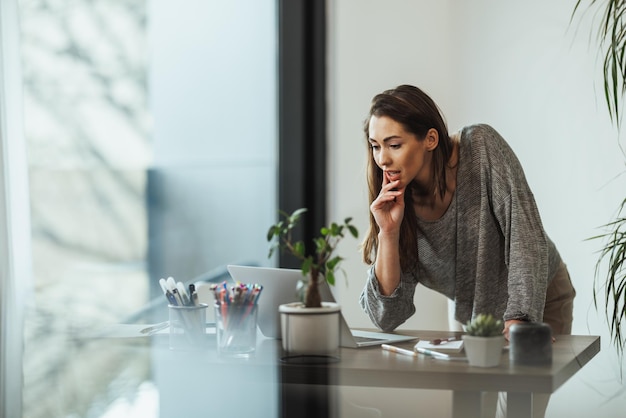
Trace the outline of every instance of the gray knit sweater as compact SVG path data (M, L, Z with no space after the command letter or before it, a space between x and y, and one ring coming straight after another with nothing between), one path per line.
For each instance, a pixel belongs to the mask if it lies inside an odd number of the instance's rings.
M455 318L463 324L479 313L490 313L505 320L514 319L542 320L547 286L559 266L561 259L554 245L545 232L532 194L519 161L507 143L494 129L487 125L472 125L464 128L461 132L456 194L456 223L451 223L456 230L456 241L454 297L456 304ZM373 265L368 271L368 279L360 298L360 304L375 325L385 331L393 330L415 313L414 298L415 287L420 281L418 268L402 273L400 283L391 296L385 296L380 293ZM445 282L438 286L436 277L430 277L429 287L445 294Z

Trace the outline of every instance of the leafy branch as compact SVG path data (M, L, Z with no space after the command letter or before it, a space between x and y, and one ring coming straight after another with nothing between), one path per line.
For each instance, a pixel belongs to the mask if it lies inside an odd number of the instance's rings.
M618 354L622 354L626 346L626 336L622 330L622 326L626 320L626 197L621 203L615 220L603 226L611 231L589 239L601 239L607 241L601 250L596 266L593 295L594 305L597 310L599 294L603 293L603 300L611 337L613 342L617 348ZM604 261L608 261L608 270L606 274L606 280L601 283L599 279L601 267Z
M626 211L626 197L619 206L615 219L603 226L608 232L599 235L588 239L601 239L606 243L599 252L599 257L596 264L595 271L593 295L596 310L601 299L604 303L604 307L611 337L619 355L623 355L626 344L626 336L622 327L626 321L626 219L624 215ZM611 120L619 130L621 126L621 115L623 108L620 103L626 93L626 0L587 0L589 8L597 3L601 6L600 21L597 33L600 46L605 46L603 66L604 90L605 99ZM578 11L584 0L577 0L573 11L572 18ZM601 274L601 267L607 262L607 270L606 275ZM620 149L625 156L624 150L620 145ZM603 299L598 295L603 294Z
M604 86L604 94L611 121L619 127L621 123L621 108L620 101L626 92L626 23L624 19L626 15L626 2L622 0L606 0L597 33L600 45L606 45L606 49L603 64ZM578 0L573 10L572 17L576 14L584 0ZM588 0L590 7L599 1L597 0Z
M358 238L358 229L351 224L352 218L346 218L342 224L335 223L322 227L320 231L320 236L314 238L315 252L307 253L305 243L301 241L293 241L293 230L299 222L302 216L308 209L300 208L289 214L283 211L279 211L283 219L270 227L267 234L267 240L274 243L270 247L268 258L271 258L275 251L280 250L287 251L301 261L301 270L303 275L309 279L303 281L299 287L300 296L306 307L321 307L321 299L318 284L318 278L322 277L331 285L335 285L335 273L343 259L340 255L334 255L337 246L344 237L346 229L353 237ZM305 290L305 282L309 284Z

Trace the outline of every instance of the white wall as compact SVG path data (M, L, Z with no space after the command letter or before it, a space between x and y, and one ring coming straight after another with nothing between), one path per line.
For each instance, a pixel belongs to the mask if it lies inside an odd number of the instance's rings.
M490 123L508 140L522 162L539 206L547 232L555 242L568 266L578 294L575 305L573 333L602 335L602 352L552 396L547 417L622 417L626 401L619 375L619 362L610 341L603 312L594 310L592 298L594 270L600 243L585 240L599 232L598 227L610 220L626 189L626 176L614 178L624 171L624 157L619 151L616 130L612 127L603 101L600 62L595 41L590 34L592 13L578 16L569 24L575 0L517 2L510 0L418 0L329 0L330 148L330 217L335 220L352 215L363 236L367 228L368 212L365 179L365 150L362 123L374 94L402 83L415 84L426 90L444 110L451 132L471 123ZM365 278L366 269L352 240L342 243L341 253L349 258L344 265L350 285L339 284L338 291L348 321L354 326L371 326L357 303ZM440 296L421 289L418 299L418 313L406 323L407 328L433 329L446 327L445 302ZM411 395L402 395L406 405L412 407L416 402Z

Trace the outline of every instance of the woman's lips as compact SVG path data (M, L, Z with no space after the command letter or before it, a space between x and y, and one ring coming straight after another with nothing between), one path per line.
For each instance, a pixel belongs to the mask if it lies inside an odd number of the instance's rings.
M400 172L398 171L387 171L386 174L388 181L391 182L395 181L400 179Z

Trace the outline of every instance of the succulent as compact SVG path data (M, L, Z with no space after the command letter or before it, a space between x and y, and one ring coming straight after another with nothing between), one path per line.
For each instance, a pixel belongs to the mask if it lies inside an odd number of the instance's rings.
M503 326L502 320L496 320L494 316L490 314L479 314L466 324L466 333L472 336L489 337L497 336L502 334Z

